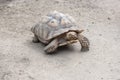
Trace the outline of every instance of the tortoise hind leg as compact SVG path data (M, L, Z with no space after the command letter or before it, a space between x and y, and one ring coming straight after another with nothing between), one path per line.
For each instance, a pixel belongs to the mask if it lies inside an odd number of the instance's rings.
M80 43L82 48L81 47L81 51L89 51L89 48L90 44L88 39L82 35L80 34L78 34L78 39Z
M39 42L39 40L37 36L35 34L32 41L32 42L37 43Z
M47 53L51 53L55 51L58 47L58 39L55 39L49 43L44 49L45 52Z

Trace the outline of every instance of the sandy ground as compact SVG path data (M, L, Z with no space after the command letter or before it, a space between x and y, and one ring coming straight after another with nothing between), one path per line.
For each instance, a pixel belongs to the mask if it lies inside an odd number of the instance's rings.
M0 80L120 80L120 0L0 0ZM80 52L80 47L79 43L72 45L72 50L68 48L62 47L64 48L59 49L57 53L53 55L46 55L43 50L44 46L42 46L39 42L38 44L32 43L32 39L33 35L30 30L31 27L37 23L42 15L45 15L51 11L55 11L53 10L61 11L59 12L67 13L74 17L77 23L80 27L86 30L83 34L89 38L91 44L90 48L91 47L89 52Z

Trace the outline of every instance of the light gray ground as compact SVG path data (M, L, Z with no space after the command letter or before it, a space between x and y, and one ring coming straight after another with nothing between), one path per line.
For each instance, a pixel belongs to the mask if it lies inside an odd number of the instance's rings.
M0 0L0 80L120 80L120 0ZM84 35L85 35L89 38L91 45L90 51L88 52L80 52L80 47L79 43L74 44L72 50L68 48L61 48L56 54L52 55L46 55L43 50L44 46L39 43L37 44L31 42L32 40L33 35L30 30L31 27L37 23L42 15L45 15L51 11L55 11L53 10L61 11L59 12L67 13L74 17L80 26L80 28L86 29L85 30Z

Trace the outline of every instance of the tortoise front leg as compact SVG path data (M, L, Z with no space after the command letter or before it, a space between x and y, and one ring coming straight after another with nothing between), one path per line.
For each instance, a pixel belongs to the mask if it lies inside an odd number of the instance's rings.
M90 44L88 39L79 33L78 35L78 39L80 43L82 48L81 47L81 51L89 51L89 48Z
M51 53L55 51L58 47L58 39L55 39L49 43L44 49L45 52L47 53Z
M34 34L33 40L31 40L35 43L38 43L39 41L38 37Z

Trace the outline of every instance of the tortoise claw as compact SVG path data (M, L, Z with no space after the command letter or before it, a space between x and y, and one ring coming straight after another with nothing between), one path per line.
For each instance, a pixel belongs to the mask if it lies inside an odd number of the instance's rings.
M82 47L81 50L83 52L89 51L89 50L88 46L86 49L86 47Z

